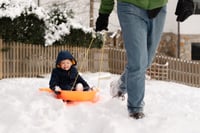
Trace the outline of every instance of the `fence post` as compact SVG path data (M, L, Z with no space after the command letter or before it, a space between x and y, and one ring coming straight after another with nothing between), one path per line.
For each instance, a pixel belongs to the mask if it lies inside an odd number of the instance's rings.
M2 65L3 67L2 62L3 64L2 59L3 61L2 54L2 39L0 39L0 78L1 80L3 76L3 72L2 68L3 70Z

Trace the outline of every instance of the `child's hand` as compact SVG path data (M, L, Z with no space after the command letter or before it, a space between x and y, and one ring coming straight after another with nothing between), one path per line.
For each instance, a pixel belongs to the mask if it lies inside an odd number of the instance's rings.
M61 91L60 87L56 86L54 92L57 96L58 95L62 92Z
M79 82L76 86L76 91L83 91L83 85L80 83Z

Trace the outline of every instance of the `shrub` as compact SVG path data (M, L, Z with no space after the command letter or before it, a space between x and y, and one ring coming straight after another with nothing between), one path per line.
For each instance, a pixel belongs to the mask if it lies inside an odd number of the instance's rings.
M3 40L8 41L15 41L32 44L41 44L46 46L51 45L68 45L88 47L92 39L92 31L90 28L86 28L82 26L74 21L74 14L72 10L67 8L66 6L62 6L54 5L46 10L40 8L33 4L29 4L26 0L24 2L18 3L11 3L10 1L6 1L6 3L0 3L0 11L4 12L0 15L0 35ZM102 41L99 35L96 39L95 37L92 47L96 47L100 48L102 44ZM15 16L11 13L5 10L10 10L17 11L18 6L21 6L21 14L17 13Z

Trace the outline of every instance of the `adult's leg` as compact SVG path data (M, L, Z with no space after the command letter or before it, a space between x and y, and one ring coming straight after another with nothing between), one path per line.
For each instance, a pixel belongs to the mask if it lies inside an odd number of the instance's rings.
M138 112L142 112L143 110L144 102L143 102L145 90L145 75L146 69L148 62L147 42L148 22L148 17L146 11L131 4L126 3L118 2L118 14L120 25L121 25L124 42L127 55L127 61L128 59L125 76L126 86L128 97L127 105L129 113Z
M148 63L147 67L149 67L150 66L155 55L156 50L159 44L160 40L162 34L165 21L166 13L166 7L167 6L163 7L159 13L154 19L150 19L149 22L149 26L147 46L148 54Z

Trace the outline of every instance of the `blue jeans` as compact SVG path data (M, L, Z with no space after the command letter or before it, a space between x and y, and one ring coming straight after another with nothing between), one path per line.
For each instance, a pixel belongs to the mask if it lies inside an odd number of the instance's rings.
M147 69L151 64L157 48L160 40L164 25L166 13L166 6L162 8L158 15L153 19L149 19L146 10L140 8L128 3L118 2L117 6L118 16L123 36L126 51L127 59L127 64L123 74L121 76L122 83L120 86L121 91L127 92L128 96L127 106L129 113L139 112L143 111L144 104L145 86L145 74Z

